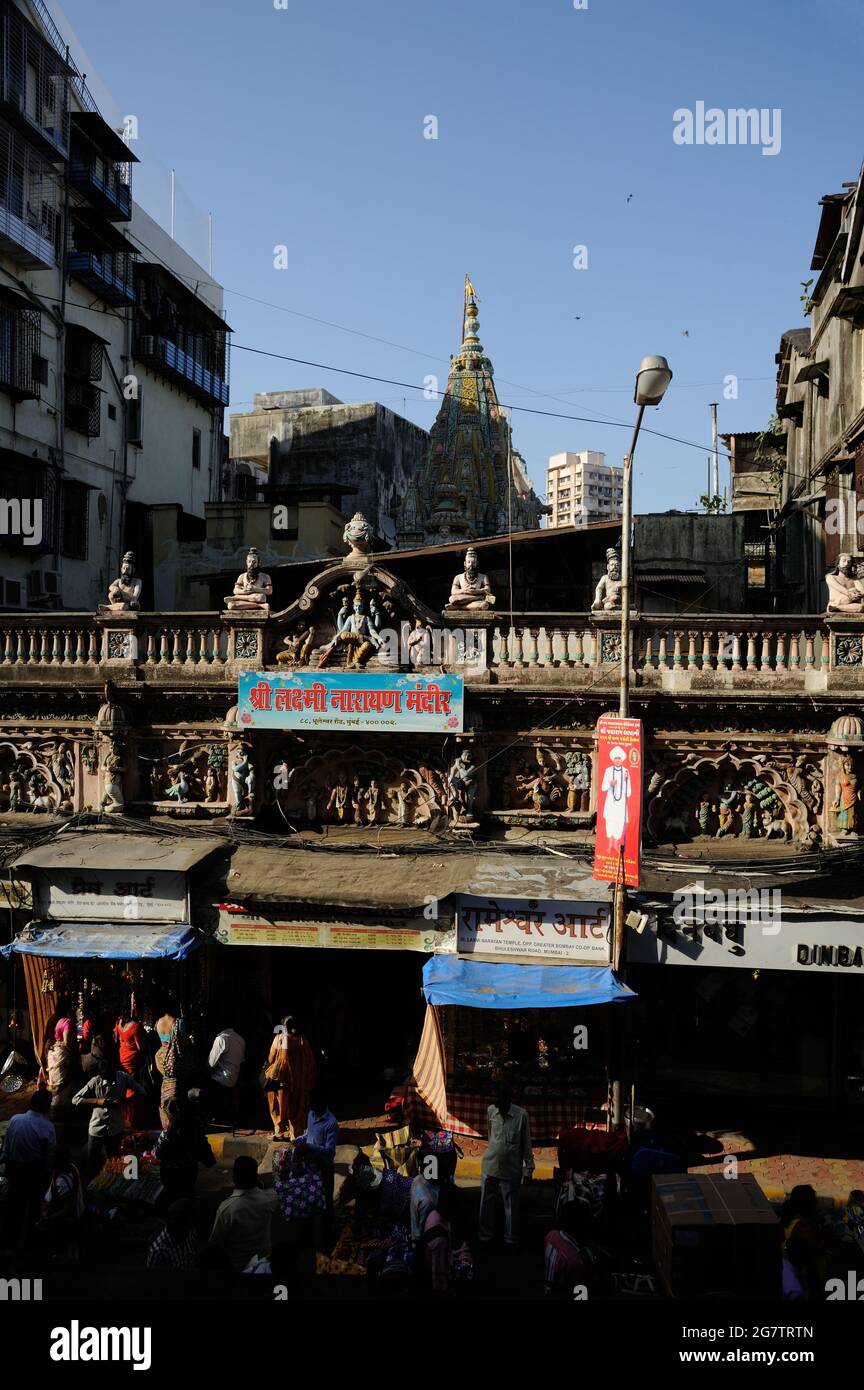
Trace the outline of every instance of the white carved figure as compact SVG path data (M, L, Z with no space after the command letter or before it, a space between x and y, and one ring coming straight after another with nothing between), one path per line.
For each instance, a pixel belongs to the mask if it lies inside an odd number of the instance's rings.
M247 553L245 570L235 582L233 595L225 599L226 608L230 611L251 612L266 615L269 610L268 600L272 595L272 582L270 576L259 568L259 555L256 548L251 547Z
M114 612L121 612L139 609L142 580L135 576L135 554L129 550L123 557L120 569L120 575L109 585L107 605L102 605L103 610Z
M829 594L827 613L837 613L860 614L864 611L864 582L859 576L858 558L843 552L838 557L836 569L827 573L825 578Z
M490 584L487 576L479 571L477 553L474 547L469 547L466 552L463 572L454 578L447 606L451 608L474 609L486 609L494 607L496 597L491 591Z
M607 566L605 575L601 577L596 587L592 610L614 611L621 609L621 595L622 587L620 561L617 550L608 549L606 553Z

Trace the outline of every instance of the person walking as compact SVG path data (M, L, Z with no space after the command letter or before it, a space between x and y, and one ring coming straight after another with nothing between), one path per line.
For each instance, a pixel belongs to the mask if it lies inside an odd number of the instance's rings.
M488 1145L481 1164L481 1197L479 1221L479 1240L488 1244L494 1237L495 1212L499 1196L504 1207L504 1244L514 1248L517 1243L518 1212L523 1177L529 1181L535 1169L527 1111L512 1104L512 1093L509 1086L502 1084L498 1089L496 1101L487 1111Z
M265 1089L274 1130L274 1140L283 1141L299 1137L307 1127L310 1097L315 1083L317 1068L314 1052L309 1042L298 1029L292 1016L287 1015L275 1029L265 1069Z
M229 1024L215 1036L208 1058L208 1065L210 1069L210 1099L214 1114L214 1120L218 1123L233 1123L236 1096L241 1067L245 1059L246 1049L245 1039Z
M164 1191L164 1200L168 1204L181 1199L194 1198L194 1190L200 1164L208 1168L215 1166L216 1160L206 1136L205 1128L195 1101L189 1098L181 1100L175 1098L168 1102L168 1126L157 1139L155 1152L160 1162L160 1178Z
M55 1126L48 1115L53 1100L49 1090L39 1089L32 1095L28 1110L12 1117L6 1129L4 1148L7 1183L6 1243L15 1251L23 1248L31 1228L38 1221L43 1197L51 1179L56 1142Z
M259 1182L257 1162L251 1156L243 1155L235 1160L233 1168L234 1191L218 1208L210 1238L210 1245L223 1251L234 1270L243 1271L253 1258L269 1258L271 1246L271 1228L272 1218L279 1208L279 1199L273 1190L265 1191Z
M88 1081L72 1098L72 1105L87 1105L93 1108L88 1127L86 1178L88 1184L101 1172L108 1158L119 1154L121 1136L124 1131L124 1114L129 1093L143 1095L144 1091L136 1079L122 1068L112 1068L107 1062L100 1062Z
M136 1082L140 1079L146 1059L145 1042L145 1032L132 1006L123 1012L117 1020L114 1031L114 1040L118 1049L120 1068ZM136 1094L145 1095L140 1085L131 1085L127 1087L125 1098L125 1123L130 1128L134 1127L136 1106Z

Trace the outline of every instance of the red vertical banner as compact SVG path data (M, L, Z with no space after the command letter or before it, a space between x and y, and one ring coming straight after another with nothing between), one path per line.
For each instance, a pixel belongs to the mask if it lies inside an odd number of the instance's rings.
M641 720L604 715L598 722L598 741L596 770L597 806L594 877L600 880L636 887L639 882L643 769L644 762Z

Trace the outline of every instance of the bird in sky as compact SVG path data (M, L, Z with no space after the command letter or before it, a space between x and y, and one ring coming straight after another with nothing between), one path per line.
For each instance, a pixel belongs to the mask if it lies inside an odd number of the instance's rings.
M689 337L689 330L683 330L682 332L682 336L686 336Z
M627 197L626 202L629 203L632 199L634 194L630 193Z

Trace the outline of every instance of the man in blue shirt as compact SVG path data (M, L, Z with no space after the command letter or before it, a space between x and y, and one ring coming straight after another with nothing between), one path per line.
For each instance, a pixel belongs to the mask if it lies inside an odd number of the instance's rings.
M317 1088L311 1092L306 1132L297 1142L305 1145L311 1154L319 1159L327 1200L328 1220L332 1212L333 1203L335 1154L339 1135L339 1123L329 1108L325 1094L321 1089Z

